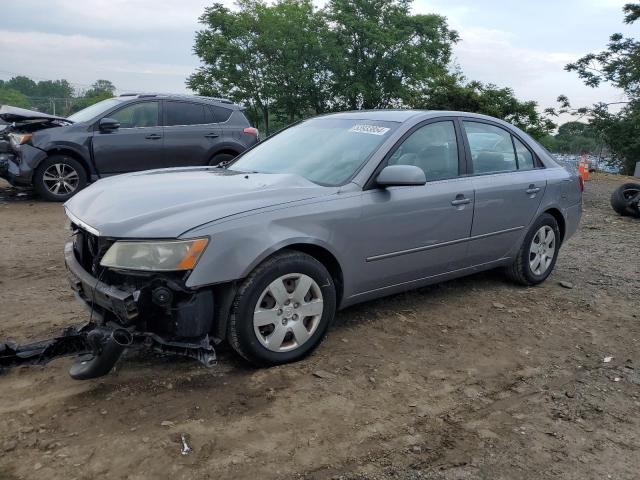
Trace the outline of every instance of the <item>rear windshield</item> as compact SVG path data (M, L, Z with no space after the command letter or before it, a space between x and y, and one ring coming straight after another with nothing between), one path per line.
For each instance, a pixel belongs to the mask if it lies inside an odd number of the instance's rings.
M297 174L317 184L329 186L338 186L347 182L400 124L393 122L353 119L340 119L328 117L322 117L305 121L287 129L267 139L242 156L228 168L236 171L264 173L288 173Z

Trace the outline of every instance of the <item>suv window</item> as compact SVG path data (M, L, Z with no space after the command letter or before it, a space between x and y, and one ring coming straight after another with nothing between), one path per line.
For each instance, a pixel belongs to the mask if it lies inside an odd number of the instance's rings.
M454 125L452 121L441 121L443 122L432 123L419 128L408 137L393 154L389 160L388 165L412 165L420 167L425 173L427 180L432 181L457 177L459 173L458 158L458 150Z
M214 118L213 123L222 123L227 121L232 114L232 110L222 107L214 105L211 105L210 108Z
M517 155L518 167L519 170L529 170L535 168L534 160L533 156L531 152L521 141L514 137L513 139Z
M208 123L205 117L205 105L192 103L171 101L166 101L165 105L166 115L166 126L187 125L195 125Z
M474 173L492 173L513 171L517 170L516 158L513 144L511 138L511 134L502 128L487 124L477 122L463 121L471 153Z
M158 125L158 114L159 110L157 101L145 102L137 103L126 106L108 116L120 122L120 128L154 127Z

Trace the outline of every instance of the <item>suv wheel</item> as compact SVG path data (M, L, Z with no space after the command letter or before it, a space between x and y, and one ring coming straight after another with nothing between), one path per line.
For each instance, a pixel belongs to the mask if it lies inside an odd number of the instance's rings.
M530 286L543 282L551 273L555 265L559 251L561 237L557 222L552 215L545 213L540 216L533 224L526 235L514 263L505 270L510 279L523 285Z
M336 303L336 293L332 277L324 266L314 258L301 252L285 251L268 259L256 268L242 284L233 305L227 338L232 347L242 356L256 366L263 367L296 361L311 353L322 341L335 315Z
M65 201L72 197L73 195L86 186L87 182L86 172L81 164L76 160L70 157L62 155L55 155L47 158L40 164L34 174L33 183L36 192L44 199L50 201Z

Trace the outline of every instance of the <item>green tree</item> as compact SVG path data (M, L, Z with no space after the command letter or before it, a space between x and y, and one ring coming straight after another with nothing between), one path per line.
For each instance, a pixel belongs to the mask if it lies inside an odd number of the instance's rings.
M612 35L606 49L597 53L591 53L566 66L566 71L575 71L585 84L594 88L607 82L623 90L629 98L628 104L618 113L614 114L609 111L607 104L599 103L588 109L580 109L583 113L587 113L591 116L590 123L599 133L602 139L610 148L613 158L613 164L621 168L624 173L632 173L636 161L640 159L640 126L638 122L640 118L640 42L633 38L625 38L620 32ZM623 6L624 23L633 24L640 16L640 3L630 3ZM562 95L559 99L565 111L571 109L567 98Z
M407 104L417 91L427 88L437 79L447 74L447 69L450 62L452 45L458 38L457 33L449 29L444 17L437 15L411 15L411 0L330 0L324 13L331 28L329 34L330 63L335 107L352 109L369 108L385 108Z
M519 100L511 88L501 88L496 85L473 81L464 84L464 79L455 74L448 77L440 77L441 83L423 91L413 102L413 107L436 110L455 110L486 114L512 123L537 139L543 138L555 128L555 124L549 117L539 112L536 102Z
M109 80L100 79L93 83L90 89L85 92L84 97L90 98L91 97L110 97L114 96L116 89L115 85Z
M265 130L269 133L269 111L274 101L276 87L273 83L273 76L269 74L270 61L264 47L264 40L269 33L269 27L264 20L267 5L259 0L241 0L237 3L238 11L232 11L221 4L215 4L205 9L205 13L199 18L205 29L197 32L194 50L204 64L187 79L187 86L203 95L231 97L236 102L247 103L255 120L256 114L261 116Z
M289 123L303 116L308 112L319 113L326 109L329 96L328 74L326 67L330 55L326 45L328 29L324 21L317 13L311 0L281 0L270 8L264 9L264 23L269 26L269 32L262 40L265 53L270 63L267 73L272 83L276 86L273 104L275 110L281 112Z
M599 133L592 124L574 121L570 121L560 126L555 137L556 143L555 151L562 153L576 154L587 153L599 153L602 147Z
M37 96L37 83L33 80L25 76L16 76L5 82L5 87L15 90L27 96Z
M4 86L0 86L0 105L8 105L23 108L31 108L31 103L25 95L18 91L14 89L8 88Z
M36 95L39 97L52 97L61 99L64 98L71 98L74 94L74 89L67 80L62 79L60 80L46 80L38 82L36 88Z

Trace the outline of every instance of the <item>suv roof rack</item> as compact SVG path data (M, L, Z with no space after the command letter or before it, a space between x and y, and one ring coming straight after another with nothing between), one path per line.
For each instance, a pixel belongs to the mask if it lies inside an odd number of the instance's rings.
M118 95L121 97L136 97L143 98L160 97L190 99L198 99L216 101L222 103L231 104L235 104L232 100L225 98L200 95L178 94L149 93L140 93L128 92Z

